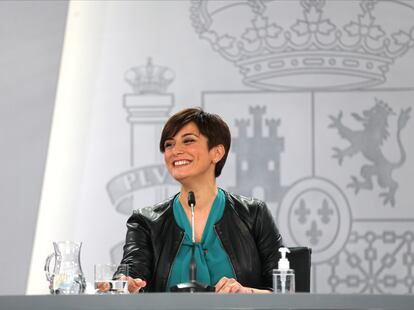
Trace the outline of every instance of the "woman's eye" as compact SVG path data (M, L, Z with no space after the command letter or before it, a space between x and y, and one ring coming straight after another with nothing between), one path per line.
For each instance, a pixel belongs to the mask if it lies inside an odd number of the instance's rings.
M184 142L184 144L189 144L195 141L194 139L186 139L182 142Z
M173 146L173 143L171 142L165 142L164 145L165 150L167 148L169 148Z

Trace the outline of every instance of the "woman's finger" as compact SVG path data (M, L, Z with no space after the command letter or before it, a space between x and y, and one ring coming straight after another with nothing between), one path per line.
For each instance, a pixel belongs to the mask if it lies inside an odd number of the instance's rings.
M225 290L229 293L234 293L236 292L239 285L240 285L237 281L233 280L235 281L229 281L227 285L227 290Z
M146 281L145 281L141 279L134 279L136 290L136 292L139 292L142 288L146 286Z
M216 291L219 293L230 293L231 291L232 286L238 284L238 283L235 279L231 278L230 279L226 279L226 280L219 290Z
M232 286L230 292L233 293L237 293L241 292L242 288L242 285L239 283L237 282L233 285Z
M231 279L227 279L221 283L217 283L221 286L217 285L216 290L217 293L237 293L242 292L243 286L236 280L232 278Z
M108 282L97 282L96 284L96 288L98 292L102 293L107 292L110 290L111 286L112 285Z
M143 280L138 278L134 279L133 278L129 278L128 281L128 289L130 293L137 293L141 290L140 289L146 286L146 281Z
M229 279L226 277L222 277L217 283L215 286L216 293L217 292L218 292L222 289Z

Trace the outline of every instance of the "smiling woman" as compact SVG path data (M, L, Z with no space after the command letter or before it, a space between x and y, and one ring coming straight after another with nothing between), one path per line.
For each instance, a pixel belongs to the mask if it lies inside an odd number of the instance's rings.
M204 116L205 112L201 113L201 110L193 109L187 109L175 115L167 122L162 133L160 143L160 151L164 153L165 163L171 175L182 184L184 183L191 187L197 184L210 185L215 182L215 177L219 176L227 158L231 140L229 128L225 122L217 116L210 114L210 118Z
M182 132L183 136L190 136L187 143L191 143L191 135L195 138L200 138L200 135L206 139L208 150L211 150L213 147L220 146L224 147L224 153L219 161L216 162L215 171L215 177L221 176L220 175L227 158L231 143L231 134L228 126L218 115L207 113L199 109L186 109L172 116L165 125L161 135L160 144L160 151L164 153L169 143L174 144L174 136L176 136L179 131ZM192 128L188 128L187 132L183 131L184 127L192 124Z
M259 200L236 195L217 187L216 179L221 173L229 153L231 138L229 127L218 115L207 113L197 108L189 108L181 111L171 117L164 126L160 141L160 150L164 155L165 164L169 172L181 185L181 191L166 201L153 206L136 210L127 223L128 228L122 263L129 266L129 291L137 294L140 290L153 292L166 291L180 283L190 282L189 262L194 259L197 267L195 279L199 282L214 287L217 293L264 293L272 291L272 270L277 268L278 249L282 244L282 238L265 203ZM190 192L194 192L197 203L194 213L194 222L187 201ZM117 276L122 276L122 269Z

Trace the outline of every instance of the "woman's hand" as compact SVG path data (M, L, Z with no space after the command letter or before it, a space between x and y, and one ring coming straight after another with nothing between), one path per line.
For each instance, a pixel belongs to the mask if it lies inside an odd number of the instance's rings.
M254 293L254 289L247 287L242 286L242 285L233 278L222 277L217 283L215 286L216 292L217 293Z
M119 280L126 281L128 281L128 291L132 294L140 293L139 292L142 288L146 286L146 281L142 280L143 279L136 278L136 279L123 275L119 277ZM108 292L111 288L111 284L108 282L101 282L97 284L97 288L98 292L103 293L104 293Z
M147 285L146 281L139 278L133 278L122 275L120 279L129 281L128 282L128 289L131 294L135 294L140 293L138 292Z

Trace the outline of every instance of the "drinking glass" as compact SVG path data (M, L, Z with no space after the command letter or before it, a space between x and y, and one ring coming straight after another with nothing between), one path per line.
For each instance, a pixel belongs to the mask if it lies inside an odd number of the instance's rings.
M100 294L128 294L128 281L125 279L121 279L118 271L122 270L122 275L128 277L128 265L124 264L95 264L94 268L95 288L95 293Z

